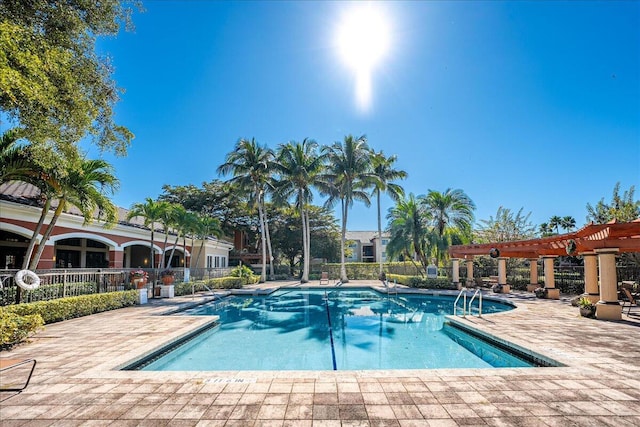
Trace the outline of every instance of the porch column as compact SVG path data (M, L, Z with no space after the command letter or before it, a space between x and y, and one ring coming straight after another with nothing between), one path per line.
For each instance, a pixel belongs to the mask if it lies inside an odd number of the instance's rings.
M584 260L584 270L585 290L583 296L589 299L593 304L597 303L600 299L598 284L598 278L597 257L595 252L584 252L579 254L582 255Z
M502 286L502 293L510 293L510 285L507 285L506 274L506 265L507 257L498 257L498 284Z
M109 253L109 268L123 268L124 252L123 250L110 250Z
M554 270L554 261L557 256L543 256L543 260L545 281L545 287L547 290L547 298L552 299L559 299L559 289L555 289Z
M471 259L467 259L466 262L466 268L467 272L466 285L468 287L470 287L474 285L473 266L473 258Z
M594 250L598 256L600 287L600 300L596 305L596 318L600 320L621 320L622 307L619 304L617 292L617 281L615 260L615 256L619 249L617 248L604 248Z
M538 278L538 264L537 266L538 259L536 258L529 258L528 260L530 264L530 283L527 287L527 292L532 292L539 287Z
M460 288L459 271L459 261L461 261L457 258L453 258L451 259L452 265L452 272L453 284L458 288Z

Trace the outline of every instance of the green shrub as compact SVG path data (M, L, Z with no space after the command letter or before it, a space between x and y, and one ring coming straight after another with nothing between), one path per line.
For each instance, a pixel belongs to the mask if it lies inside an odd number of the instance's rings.
M12 312L5 307L0 307L0 349L7 349L27 339L30 335L43 327L44 323L43 318L38 314L27 315L23 316Z
M258 283L259 277L252 274L248 276L238 277L229 277L215 278L199 281L187 283L180 283L175 285L174 290L175 295L179 296L192 294L192 292L202 292L214 289L240 289L245 285Z
M456 287L449 278L439 277L434 279L417 276L411 276L392 274L387 274L387 280L391 283L393 282L415 288L442 289L456 289Z
M137 296L137 291L131 290L98 294L84 295L74 297L62 298L54 300L20 304L8 306L3 308L9 312L24 316L37 314L41 316L45 324L55 323L56 322L120 308L136 304Z
M239 265L234 268L230 271L230 276L235 277L246 277L254 275L252 269L245 265Z

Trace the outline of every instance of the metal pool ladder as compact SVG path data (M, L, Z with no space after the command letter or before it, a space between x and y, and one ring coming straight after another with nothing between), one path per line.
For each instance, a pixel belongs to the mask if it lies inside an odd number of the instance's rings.
M463 298L462 311L462 318L466 317L467 312L472 316L471 307L473 302L479 294L479 299L478 297L479 304L478 317L481 318L482 316L482 293L480 288L476 289L467 306L467 287L462 287L454 303L454 310L453 315L456 316L457 312L457 306L458 302L461 297Z

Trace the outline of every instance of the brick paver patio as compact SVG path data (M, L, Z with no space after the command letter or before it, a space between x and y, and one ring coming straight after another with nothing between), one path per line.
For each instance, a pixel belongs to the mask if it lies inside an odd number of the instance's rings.
M49 325L28 343L0 355L11 358L36 358L38 363L31 385L21 394L0 393L0 423L3 427L22 426L450 426L640 426L640 314L637 309L618 323L583 318L565 301L537 300L529 294L515 292L505 297L516 303L518 308L508 312L463 320L466 324L554 359L568 366L553 368L345 371L274 371L158 372L120 371L116 368L209 321L204 317L158 316L171 306L194 301L191 297L174 298Z

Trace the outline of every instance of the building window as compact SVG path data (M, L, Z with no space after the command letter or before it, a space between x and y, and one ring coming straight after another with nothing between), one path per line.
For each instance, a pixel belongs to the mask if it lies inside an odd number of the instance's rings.
M389 240L387 239L382 239L382 246L384 246L388 245Z
M219 256L215 256L215 268L220 268L220 258Z
M227 267L227 258L225 257L221 257L221 267L223 268Z
M213 256L209 255L207 255L206 260L206 264L208 269L213 268Z

